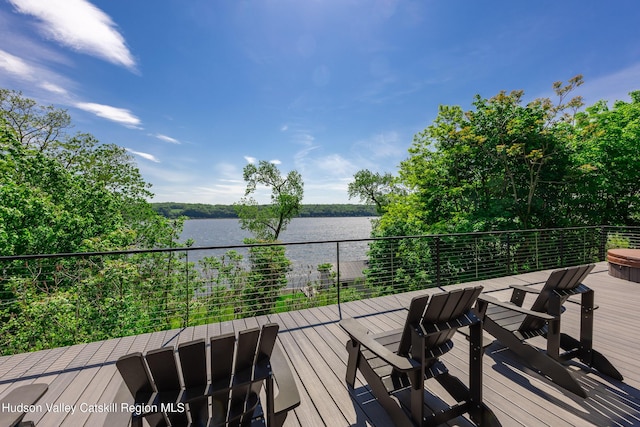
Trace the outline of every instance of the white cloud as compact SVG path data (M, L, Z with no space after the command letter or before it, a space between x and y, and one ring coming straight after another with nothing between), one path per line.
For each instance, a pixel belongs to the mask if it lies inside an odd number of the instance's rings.
M250 164L255 164L257 161L258 160L254 157L248 156L244 156L245 160Z
M24 60L5 51L0 48L0 68L8 73L25 78L29 78L32 74L32 69Z
M274 160L270 160L269 163L276 165L279 165L283 163L281 161L277 159L272 159Z
M591 105L600 100L608 101L610 108L616 100L620 100L630 102L629 92L636 90L640 90L640 62L630 66L610 74L598 77L592 80L588 76L585 76L585 83L579 88L575 90L575 95L582 95L585 101L586 105Z
M180 144L182 143L178 140L174 138L170 137L166 135L160 134L155 134L154 136L159 139L163 141L168 142L174 144Z
M316 166L323 174L342 178L345 177L349 177L354 174L357 169L355 165L350 161L346 159L339 154L332 154L321 158L320 158L315 161Z
M139 118L132 114L130 110L96 103L91 103L79 102L74 105L78 108L90 112L98 116L124 125L133 128L138 128L141 122Z
M286 124L282 126L280 130L283 132L285 132L289 129L288 124L287 126Z
M154 155L147 153L131 150L133 149L126 148L127 151L135 155L151 161L155 163L160 163L160 160L155 157Z
M39 86L44 89L50 92L57 94L64 95L68 95L68 94L67 90L55 84L48 82L44 81L46 82L42 82Z
M110 17L97 7L85 0L9 0L17 12L33 16L39 20L41 31L48 37L61 44L80 52L101 58L115 64L134 70L136 66L135 61L125 42L124 38L118 31L115 24Z
M59 84L53 83L49 80L63 80L62 78L46 69L27 61L4 50L0 49L0 70L5 72L4 77L18 81L24 84L24 82L33 83L33 87L38 87L52 94L68 96L69 92ZM4 84L1 79L0 84Z
M374 135L368 139L359 141L354 144L354 148L359 152L367 152L364 157L368 158L372 157L378 159L395 159L405 154L407 149L406 144L403 144L398 133L394 131L390 131Z

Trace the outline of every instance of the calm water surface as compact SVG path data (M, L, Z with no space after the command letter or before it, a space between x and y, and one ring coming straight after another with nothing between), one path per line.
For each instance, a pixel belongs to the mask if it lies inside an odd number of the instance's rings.
M280 237L280 241L284 243L352 239L365 239L370 237L371 227L371 218L365 217L332 217L330 218L295 218ZM195 241L194 246L217 246L242 245L244 238L251 237L250 233L241 229L237 219L200 219L185 221L181 241L191 238Z
M280 241L284 243L329 241L355 239L369 239L371 230L371 218L365 217L332 217L330 218L295 218L280 237ZM367 242L350 242L348 243L320 243L300 245L288 245L286 250L288 258L292 261L296 276L314 275L318 264L336 262L338 249L341 262L348 261L366 260ZM202 219L185 221L181 241L192 239L194 243L193 247L227 246L243 244L243 239L252 235L248 232L241 229L237 219ZM221 256L226 250L189 251L189 261L195 262L206 256ZM246 250L239 250L240 253L246 254Z

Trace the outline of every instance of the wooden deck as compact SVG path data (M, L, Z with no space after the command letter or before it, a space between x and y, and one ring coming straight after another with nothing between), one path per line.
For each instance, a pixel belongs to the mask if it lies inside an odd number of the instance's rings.
M278 339L286 353L297 380L302 403L287 419L286 426L389 426L390 422L383 409L377 404L359 378L354 393L348 391L344 382L347 354L345 348L347 337L339 326L340 317L357 317L375 333L402 327L408 302L416 292L341 304L341 313L336 305L256 318L122 338L0 358L0 397L18 385L39 382L49 383L49 390L40 401L43 411L30 413L24 418L42 426L103 426L107 413L89 411L100 408L87 406L111 403L122 382L114 363L122 355L250 327L267 322L278 322L281 327ZM640 285L608 276L606 263L600 263L584 282L596 291L596 302L600 307L595 313L594 347L606 355L624 376L624 383L611 380L576 364L571 367L588 393L588 399L581 399L563 391L539 375L523 366L512 353L495 343L488 347L484 359L484 394L486 403L493 409L504 426L522 425L533 426L629 426L640 425ZM538 272L477 282L501 299L509 299L505 288L511 283L525 284L544 282L549 272ZM467 344L462 334L457 334L455 348L443 358L450 370L465 381ZM576 333L579 319L578 305L569 304L563 319L563 330ZM48 410L46 404L75 405L75 414L68 408L58 407L59 411ZM451 425L469 425L464 418Z

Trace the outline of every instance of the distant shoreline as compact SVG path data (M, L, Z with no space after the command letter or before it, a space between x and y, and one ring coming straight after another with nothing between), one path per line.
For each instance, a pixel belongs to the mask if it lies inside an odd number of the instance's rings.
M159 203L151 203L154 210L161 215L167 218L173 219L181 217L185 217L189 219L212 219L237 218L234 205L222 205L200 204L172 202L161 202ZM328 218L333 217L375 217L379 216L376 211L375 206L351 204L310 204L302 206L299 217L303 218L308 217L324 217Z

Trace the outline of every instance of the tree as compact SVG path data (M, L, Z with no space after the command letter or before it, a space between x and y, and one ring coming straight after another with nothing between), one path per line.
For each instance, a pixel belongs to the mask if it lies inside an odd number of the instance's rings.
M575 221L588 224L627 225L640 225L640 91L631 92L632 102L616 101L611 110L603 100L577 114L575 129L572 141L575 165L578 171L572 187L572 215Z
M576 76L566 85L555 83L554 88L560 101L555 106L549 98L537 100L522 106L523 91L501 92L488 100L476 95L473 110L465 111L456 106L441 106L435 122L416 136L410 151L410 157L400 165L400 179L412 192L410 199L422 216L427 231L480 231L515 228L549 227L566 225L564 216L558 214L570 199L565 184L572 174L568 139L573 118L566 110L574 110L581 102L579 97L564 103L565 96L582 82L581 76Z
M119 230L127 229L130 240L125 246L157 247L171 240L166 237L172 235L172 224L155 213L147 201L152 195L149 184L144 181L131 154L118 145L101 143L89 133L79 133L71 136L66 133L71 126L71 118L65 110L49 106L38 105L34 100L24 97L21 92L0 89L0 120L21 148L14 146L12 151L24 153L20 157L35 162L47 161L49 166L66 171L71 177L64 178L82 183L75 194L79 195L88 190L108 196L110 200L107 205L114 213L114 219L121 220ZM78 200L80 206L90 207L93 197L83 198L75 197L63 187L66 181L44 174L37 178L37 172L32 176L44 185L61 187L56 200L61 200L62 195L69 195L68 200ZM17 178L15 181L22 192L29 191ZM106 221L105 229L112 221ZM91 219L91 214L87 212L86 217ZM55 251L52 247L44 252ZM47 221L39 223L44 227ZM63 236L58 236L56 240L60 240ZM107 241L106 246L112 245Z
M303 181L298 171L291 171L284 178L274 163L260 161L257 166L249 163L244 169L243 176L247 184L244 198L236 206L241 227L252 232L256 239L245 239L245 243L250 244L275 242L290 222L299 212L303 195ZM247 283L243 291L245 295L245 306L250 307L251 311L257 314L266 314L272 310L281 290L287 283L286 275L291 263L286 257L284 246L268 244L252 246L249 250L249 259L251 267ZM261 206L250 196L256 191L259 184L271 189L271 205Z
M477 95L473 102L473 108L467 111L458 106L441 106L434 122L415 136L407 159L400 164L398 182L407 188L407 193L392 197L374 231L374 236L383 237L571 226L572 218L568 212L575 198L570 188L577 178L570 141L578 109L582 102L580 96L568 100L568 94L582 83L582 76L576 76L566 83L556 82L553 87L558 99L555 104L550 98L537 99L527 104L523 103L524 91L501 92L488 99ZM380 282L380 277L390 277L389 270L395 271L393 282L384 286L411 288L415 285L430 283L434 279L425 275L438 252L437 240L413 241L402 239L385 239L372 243L369 271L370 282ZM485 262L493 262L495 252L501 250L499 241L481 248L471 241L457 248L460 253L469 253ZM442 262L437 268L463 273L467 268L465 257ZM511 241L510 249L520 260L529 261L530 249Z
M12 130L0 125L0 172L3 184L0 188L0 255L10 255L72 252L79 250L85 239L103 237L123 226L116 198L104 188L89 181L82 175L74 175L56 161L47 157L43 153L29 149L20 143Z
M250 230L257 239L265 241L276 241L279 237L280 233L285 230L292 218L298 214L303 196L303 184L301 176L297 171L291 171L284 178L275 164L265 161L260 161L257 166L249 163L243 170L243 177L247 185L245 196L240 203L236 204L236 208L242 229ZM265 186L271 189L271 204L266 206L260 206L250 195L254 193L259 185Z
M357 197L363 202L369 204L375 204L376 208L378 214L382 214L389 203L389 198L391 194L399 192L399 190L395 183L394 177L389 173L381 174L372 172L366 169L357 172L354 176L354 181L348 184L348 194L350 199Z
M23 97L21 92L0 88L0 117L16 132L17 140L24 146L42 152L48 151L53 143L66 135L66 129L71 128L71 119L66 110L58 109L52 106L41 106L31 99Z

